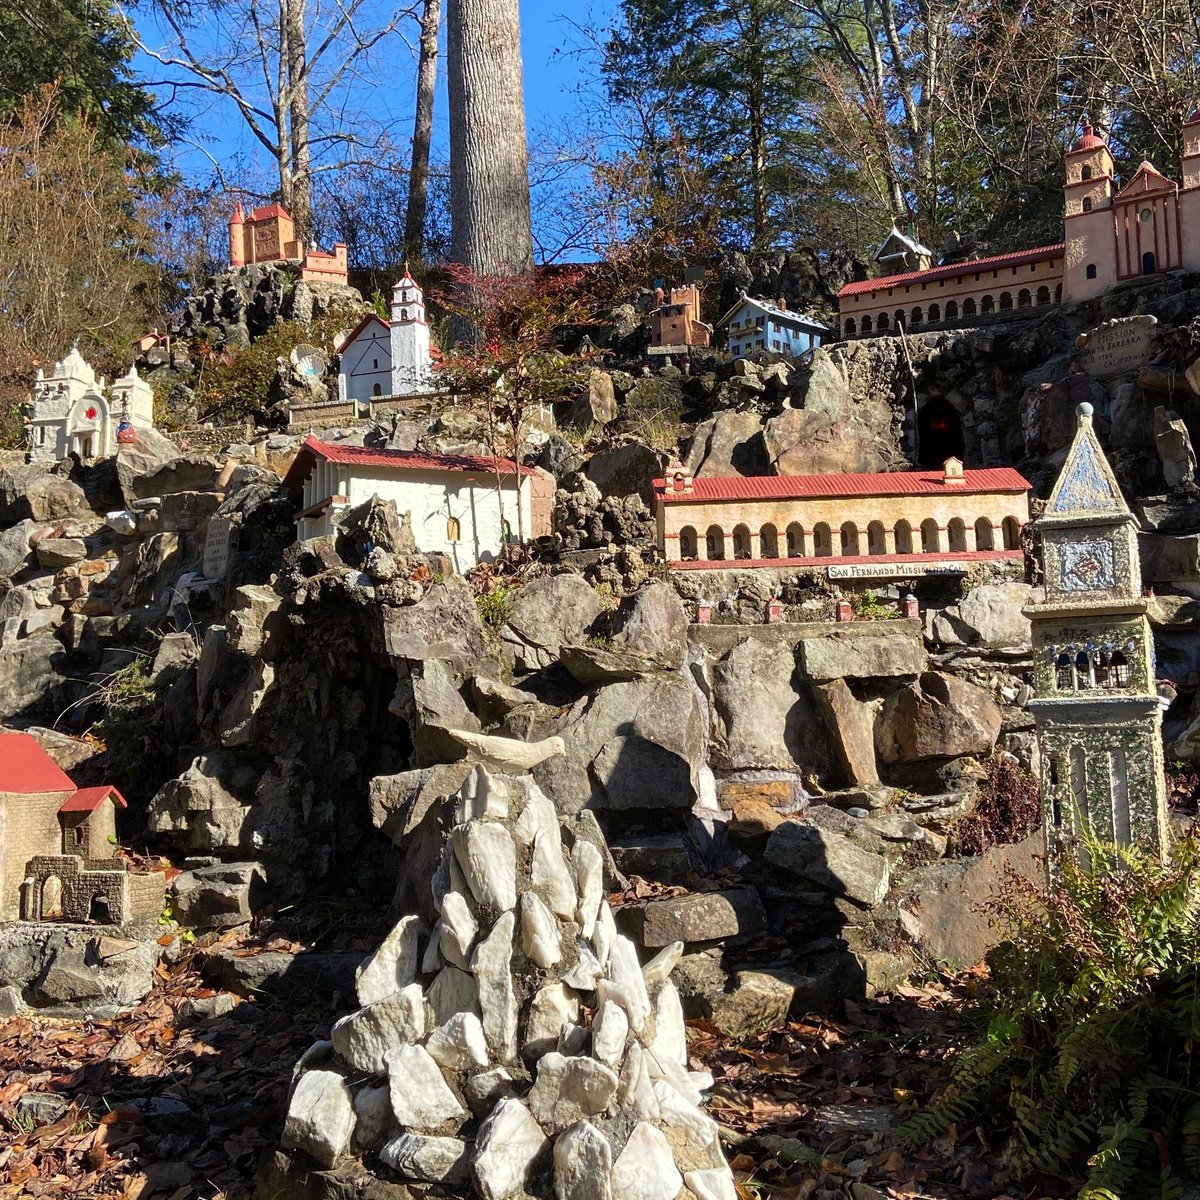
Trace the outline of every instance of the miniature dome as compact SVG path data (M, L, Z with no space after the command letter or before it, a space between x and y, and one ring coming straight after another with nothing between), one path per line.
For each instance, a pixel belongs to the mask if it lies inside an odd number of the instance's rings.
M1084 151L1103 147L1107 148L1107 144L1104 139L1096 134L1093 126L1085 121L1081 136L1072 144L1071 151Z

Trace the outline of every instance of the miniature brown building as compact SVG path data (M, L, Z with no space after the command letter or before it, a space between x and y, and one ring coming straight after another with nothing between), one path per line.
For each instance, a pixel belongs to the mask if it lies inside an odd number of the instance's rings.
M700 320L700 295L698 285L689 284L682 287L674 288L651 313L651 349L685 349L689 347L705 348L711 344L711 327Z
M118 924L161 912L165 881L161 872L131 873L116 853L115 808L126 804L118 790L110 785L78 789L32 736L22 733L0 733L0 921L58 919Z
M247 213L239 203L229 221L230 266L235 268L250 264L300 260L300 279L346 284L348 275L347 246L343 243L336 243L332 254L313 248L306 248L303 242L295 238L294 221L286 209L277 203L252 209Z

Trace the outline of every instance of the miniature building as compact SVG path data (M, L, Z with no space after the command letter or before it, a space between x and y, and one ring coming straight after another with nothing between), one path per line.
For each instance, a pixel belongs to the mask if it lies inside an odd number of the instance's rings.
M803 354L826 340L830 334L829 329L815 318L788 310L784 301L776 303L748 297L743 291L740 299L717 323L727 328L727 348L736 357L754 350L763 350L795 356Z
M433 368L439 354L431 341L422 290L408 273L393 288L389 323L373 313L366 317L341 341L336 351L340 356L339 377L339 399L370 402L377 398L402 398L427 394L436 390L433 380Z
M27 455L30 461L58 461L73 453L84 461L108 457L116 453L118 442L136 439L136 430L150 428L154 422L153 392L148 382L139 377L135 367L107 388L103 378L97 379L95 372L75 347L63 360L56 364L51 375L45 378L40 368L34 384L32 405L28 405L26 423Z
M951 458L940 471L694 479L680 463L668 467L666 478L654 481L659 548L674 569L795 565L826 566L830 578L896 578L959 571L972 561L1022 559L1021 531L1029 518L1029 483L1013 468L964 470L960 461Z
M903 234L894 223L874 259L879 264L881 275L888 276L926 269L932 263L932 251L920 244L915 235L915 225L910 219Z
M1145 161L1123 187L1115 189L1113 158L1104 139L1088 123L1065 156L1064 215L1065 238L1063 243L955 264L893 273L893 264L909 261L899 253L895 228L885 243L888 271L880 278L849 283L839 293L840 330L843 337L988 320L1022 309L1092 299L1117 283L1140 276L1180 270L1200 271L1200 110L1183 125L1182 187Z
M115 807L126 805L118 790L110 786L78 789L31 735L0 732L0 921L51 919L121 924L134 919L157 916L161 910L165 885L162 872L131 873L115 852Z
M1156 693L1153 639L1142 592L1136 522L1123 498L1093 429L1091 405L1078 408L1078 429L1058 480L1037 527L1042 534L1046 600L1023 610L1032 622L1035 698L1030 704L1036 720L1042 763L1044 828L1049 862L1086 820L1101 840L1135 845L1162 855L1168 844L1160 702Z
M494 561L510 538L549 535L556 482L546 472L501 458L420 453L328 444L310 436L304 443L283 481L286 487L303 489L303 507L296 517L300 541L333 533L339 513L373 497L394 501L399 513L410 513L412 531L420 550L448 555L457 571L465 571L482 561Z
M705 348L711 344L711 327L700 320L700 294L698 285L693 283L672 290L667 298L660 287L656 291L656 306L650 313L651 335L650 349L662 352L670 350L682 351L689 347Z
M300 279L308 281L322 281L346 285L348 276L347 246L343 243L336 243L332 254L313 247L308 249L295 235L293 217L280 205L276 203L246 211L239 203L229 221L229 265L234 268L249 264L300 261Z

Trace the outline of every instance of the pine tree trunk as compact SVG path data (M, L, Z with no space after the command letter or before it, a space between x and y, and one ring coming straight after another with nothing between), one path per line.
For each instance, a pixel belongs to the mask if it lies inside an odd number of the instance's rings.
M291 149L291 214L295 222L296 237L307 247L311 240L313 231L311 153L309 141L309 109L307 47L305 29L305 0L284 0L283 8L285 27L286 66L289 104L289 133Z
M421 261L424 249L424 232L427 208L429 160L437 69L438 40L441 0L424 0L421 27L414 126L405 233L405 253L414 261Z
M450 108L452 259L479 274L519 274L532 269L532 241L518 5L517 0L448 0L448 91Z

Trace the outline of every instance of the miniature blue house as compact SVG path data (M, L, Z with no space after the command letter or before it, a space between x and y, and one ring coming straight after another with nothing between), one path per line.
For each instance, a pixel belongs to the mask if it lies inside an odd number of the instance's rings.
M777 303L749 297L743 292L739 300L718 323L727 330L727 348L734 356L741 356L755 350L770 351L795 357L807 352L831 337L831 330L813 317L788 310L784 300Z

